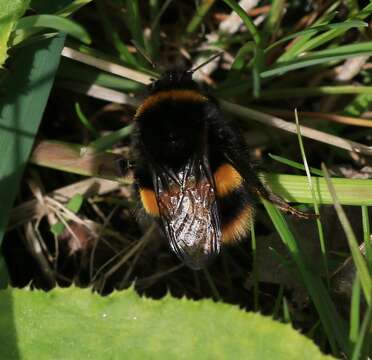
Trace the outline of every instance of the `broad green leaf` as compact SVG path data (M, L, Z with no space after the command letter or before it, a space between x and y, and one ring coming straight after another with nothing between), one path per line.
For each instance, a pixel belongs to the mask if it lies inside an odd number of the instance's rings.
M14 55L12 66L12 73L7 73L2 82L7 91L0 101L0 123L1 127L0 138L0 151L2 158L0 165L0 244L2 239L10 210L18 190L18 185L33 144L50 91L54 80L54 76L58 66L60 55L64 42L64 35L50 40L41 41L20 49Z
M8 44L8 40L12 30L17 21L19 17L21 17L26 10L29 4L29 0L1 0L0 3L0 69L5 61L7 57Z
M167 296L161 300L141 298L132 290L117 292L106 297L102 297L87 290L70 288L53 290L49 292L18 290L0 292L0 311L2 318L0 325L0 359L16 359L12 354L18 355L17 359L77 359L247 359L310 359L331 359L331 357L323 355L311 340L299 334L288 325L280 323L256 313L247 313L234 306L209 300L195 301L184 299L177 299Z
M60 16L52 15L45 15L34 15L25 17L19 20L16 26L14 34L13 43L16 44L20 43L22 41L35 31L38 31L44 28L51 29L56 31L65 33L87 44L91 44L91 40L89 35L83 27L77 23L71 20L64 18Z

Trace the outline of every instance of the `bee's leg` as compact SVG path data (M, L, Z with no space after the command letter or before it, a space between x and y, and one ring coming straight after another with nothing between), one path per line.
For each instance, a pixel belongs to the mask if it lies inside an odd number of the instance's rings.
M267 189L262 184L259 188L255 187L254 190L256 193L256 195L265 199L276 205L277 208L285 213L293 215L299 218L306 219L310 219L316 217L315 213L310 213L301 211L289 205L283 198Z
M247 184L248 191L255 197L261 197L269 201L278 207L282 211L286 213L291 214L299 218L309 219L315 217L316 215L312 213L303 212L291 206L283 199L278 195L275 194L263 184L257 176L250 163L247 159L249 156L246 144L240 132L234 129L232 125L228 123L223 119L218 111L214 110L214 116L210 119L212 132L212 137L219 145L223 150L226 155L226 157L244 178Z

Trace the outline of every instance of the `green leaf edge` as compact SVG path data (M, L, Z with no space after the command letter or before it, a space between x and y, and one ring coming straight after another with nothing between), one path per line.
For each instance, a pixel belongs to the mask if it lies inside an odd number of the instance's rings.
M0 323L0 330L6 316L11 317L13 312L17 323L18 313L25 318L18 319L19 324L15 326L17 335L17 340L22 354L21 358L29 358L27 354L22 347L22 343L25 339L25 334L29 337L43 336L42 344L35 344L38 352L42 346L48 350L48 356L56 355L58 339L52 338L53 331L49 332L47 328L39 329L40 334L30 334L30 330L24 328L29 314L40 317L45 316L53 322L50 312L55 305L57 310L70 315L76 322L77 334L83 321L93 322L89 325L92 337L96 329L94 325L97 320L109 321L115 319L109 311L117 306L122 307L123 311L110 326L112 333L105 333L110 347L110 352L102 348L100 353L96 353L92 358L100 359L103 354L110 355L110 359L119 358L124 358L124 352L114 353L115 348L110 342L111 335L121 333L124 341L130 335L126 328L127 321L131 320L144 321L150 328L151 337L155 337L150 343L157 348L145 348L149 343L147 338L134 340L141 347L128 349L128 353L137 355L134 358L156 354L153 358L162 358L168 349L173 354L178 354L175 358L185 358L193 354L192 347L196 343L189 339L190 350L187 355L179 349L180 344L171 340L179 334L184 334L181 321L189 316L195 315L192 322L193 328L189 328L189 336L196 337L201 327L204 334L217 325L217 331L211 331L217 335L219 339L207 338L196 338L200 346L200 341L207 343L213 341L213 344L222 344L228 347L224 352L207 346L205 353L195 353L201 358L226 358L233 355L247 353L246 359L253 359L252 347L247 345L252 341L248 335L256 332L261 324L266 332L260 339L267 337L269 345L274 332L282 338L279 342L281 346L274 350L286 355L285 359L297 359L298 352L287 353L281 351L290 349L297 344L298 348L310 359L332 359L332 357L323 355L313 342L293 329L289 324L285 324L275 321L271 318L258 313L246 312L233 305L213 301L209 299L196 301L183 298L178 300L167 294L161 301L139 296L133 288L102 297L97 294L92 294L90 289L70 288L57 288L49 292L8 289L0 292L0 312L5 315ZM44 301L45 311L37 306L32 310L32 305L36 297ZM257 346L261 353L271 353L263 344L259 343ZM230 345L234 345L232 353L228 354L229 347L225 340L230 336L232 340ZM12 304L12 311L4 311L4 301ZM84 341L84 334L80 338L74 340L75 346L79 348L80 341ZM169 332L160 343L159 331ZM249 323L247 336L240 331L245 325ZM68 326L62 326L59 333L63 339L63 331L69 331ZM130 320L126 314L134 309L137 311ZM37 331L38 326L29 325L32 331ZM173 316L177 319L173 324L168 320ZM7 336L2 328L0 335L0 342L2 335ZM220 328L226 323L230 328ZM78 306L79 302L84 305L84 309ZM234 339L234 330L239 339ZM4 355L0 346L0 357ZM61 349L58 353L62 353L67 349ZM209 317L210 321L202 320ZM291 343L286 344L287 338ZM36 299L36 305L40 304Z

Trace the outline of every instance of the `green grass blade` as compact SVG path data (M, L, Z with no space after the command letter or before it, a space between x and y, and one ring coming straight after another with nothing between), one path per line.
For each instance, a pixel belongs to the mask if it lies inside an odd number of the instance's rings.
M169 6L173 0L165 0L162 5L158 11L157 12L155 7L155 9L156 13L153 13L152 16L153 20L152 21L151 27L151 31L153 31L156 29L159 33L159 29L158 29L161 18L166 10ZM158 0L149 0L153 2L156 1ZM153 8L154 10L154 6L150 6Z
M278 155L270 154L271 153L267 154L273 159L276 161L281 163L292 167L297 169L305 171L305 166L302 164L288 159ZM323 172L321 170L311 167L309 167L310 173L312 173L314 175L323 176Z
M261 38L260 34L258 30L251 19L244 10L236 1L232 0L223 0L231 9L237 13L242 20L245 25L250 33L254 41L257 45L261 45Z
M321 46L337 37L338 37L344 34L345 30L345 29L340 28L336 28L319 35L310 40L300 48L297 54L300 54L301 52L308 51ZM364 12L369 14L365 16L369 16L372 12L372 8L368 7L366 8L369 8ZM363 16L358 16L360 20L361 19L365 18L364 14ZM347 23L348 21L344 22Z
M52 14L59 15L65 17L70 15L85 5L91 2L93 0L52 0L54 1L46 0L31 0L30 6L36 13L43 14Z
M88 148L92 149L96 152L101 152L111 148L116 143L131 134L134 127L133 123L124 127L105 136L101 137L94 141L89 144Z
M123 43L118 33L114 28L111 22L107 13L105 4L101 0L94 2L97 8L99 13L102 26L103 27L106 39L113 45L119 56L121 60L122 60L136 68L137 61L134 55L129 52L127 45Z
M234 61L231 66L231 74L233 74L237 72L240 72L244 67L245 63L245 59L248 54L250 54L254 53L255 45L256 44L252 41L248 41L250 42L245 43L238 51L236 56L235 57ZM227 79L231 78L231 75L229 74Z
M307 178L303 176L282 174L266 173L261 176L262 179L269 184L271 189L276 193L283 197L286 201L310 204L313 202L311 194L307 187ZM337 193L341 204L346 205L353 205L358 206L365 205L372 206L372 180L366 179L353 179L333 178L332 182ZM324 178L316 177L312 177L316 198L317 204L333 204L332 197L327 187L327 184Z
M336 211L344 231L347 238L353 259L355 265L357 270L359 279L364 293L365 298L368 304L371 305L372 285L372 277L369 271L365 260L362 255L357 241L354 232L346 215L343 209L340 204L336 190L326 168L323 163L322 169L325 174L325 177L330 194L331 194L334 205Z
M336 343L345 353L349 353L349 343L345 326L336 310L322 281L316 272L310 269L306 261L306 255L302 252L297 243L283 216L277 208L272 204L264 199L262 199L263 204L284 244L285 244L298 269L304 284L318 312L321 321L327 334L333 352L336 352Z
M143 48L145 48L145 43L142 28L142 24L140 12L139 8L139 4L138 0L127 0L125 1L126 5L126 11L127 9L126 19L127 25L131 33L132 37L135 41L138 44Z
M266 20L264 28L263 35L266 39L262 42L266 44L269 39L270 41L270 37L274 37L277 31L280 27L282 18L284 14L284 9L286 1L284 0L273 0L271 4L270 10Z
M215 2L215 0L202 0L200 4L197 8L195 14L189 23L186 28L186 39L191 35L198 29L204 18L208 12Z
M365 247L365 255L370 274L372 274L372 243L370 225L368 210L368 206L362 206L362 215L363 235Z
M358 339L359 334L360 318L360 303L361 299L360 292L361 294L360 282L357 276L354 280L352 291L351 303L350 316L350 325L349 336L351 343L355 346L356 343Z
M258 280L259 276L258 274L257 257L257 247L255 231L254 219L252 217L251 219L251 236L252 256L253 258L252 262L252 266L253 288L253 295L254 311L258 311L259 305L259 284Z
M329 24L321 25L310 27L304 30L293 33L282 38L269 46L265 50L266 53L275 47L297 37L305 35L314 35L322 31L333 29L344 29L345 31L351 28L367 27L368 25L367 23L359 20L355 20L351 21Z
M316 220L319 238L320 247L322 256L323 264L326 278L328 287L329 287L329 275L327 255L325 239L324 234L323 227L322 223L320 219L320 215L318 203L316 197L311 175L310 172L301 135L297 111L295 108L295 118L297 130L298 140L301 154L305 169L308 182L308 187L310 191L312 196L314 209L317 216Z
M229 83L235 81L239 79L246 63L246 59L247 55L251 53L253 58L249 64L252 68L253 92L255 97L258 97L260 90L260 73L259 69L260 67L260 63L263 62L263 53L261 50L258 54L258 49L256 45L253 41L249 41L242 46L238 51L229 73L226 80L221 86L228 86Z
M99 137L99 134L95 128L89 120L82 111L79 103L77 101L75 104L75 110L77 115L83 126L89 130L95 138Z
M0 166L0 244L4 234L8 216L18 190L18 185L22 176L23 170L29 156L53 82L60 58L60 54L64 44L64 36L60 36L53 39L40 42L21 49L14 55L13 70L4 81L7 91L1 99L0 128L1 126L0 151L3 156Z
M323 64L333 61L337 61L353 57L372 54L372 42L362 42L364 43L359 43L340 46L334 48L322 50L305 55L296 60L282 62L260 73L262 78L267 78L281 75L289 71L316 65Z
M280 286L277 297L276 298L273 311L273 319L278 319L280 314L280 306L282 302L284 290L284 285L282 284L280 284Z
M313 39L305 38L304 41L300 41L296 44L278 59L278 62L291 60L306 50L310 50L314 48L324 44L344 34L345 29L341 28L338 28L329 30ZM363 10L359 12L357 16L353 17L344 22L346 23L353 20L363 20L372 13L372 4L368 4ZM334 9L332 11L333 16L336 14L335 9L338 5L339 1L333 5Z
M82 7L86 5L92 1L93 0L74 0L60 10L56 11L56 15L64 16L65 17L70 15L78 10Z
M366 313L363 321L358 339L353 352L351 360L370 359L371 344L372 332L372 306L370 305Z
M286 323L292 323L292 322L289 309L288 303L285 297L283 297L283 322Z
M285 51L277 60L277 62L293 60L300 50L313 36L313 34L304 34L293 43L290 48ZM339 5L340 5L340 1L335 1L327 10L323 15L318 18L314 24L314 26L321 26L329 24L335 17L337 13L336 10Z
M261 69L264 65L264 54L261 48L262 39L260 34L253 22L243 9L240 6L240 5L233 0L223 0L231 9L237 13L242 20L245 25L250 33L256 46L254 52L254 57L252 63L253 92L254 97L258 97L260 90L260 75Z
M149 55L154 63L159 58L160 48L160 30L158 24L159 23L155 23L155 19L156 20L161 9L159 0L149 0L150 16L151 21L150 32L151 36L148 40L146 37L147 48L149 49Z
M34 15L25 17L19 20L15 29L14 38L13 43L18 43L27 37L27 33L29 30L46 28L56 30L56 31L65 33L86 44L91 44L91 39L88 33L82 26L75 22L69 19L64 18L60 16L52 15L45 15Z

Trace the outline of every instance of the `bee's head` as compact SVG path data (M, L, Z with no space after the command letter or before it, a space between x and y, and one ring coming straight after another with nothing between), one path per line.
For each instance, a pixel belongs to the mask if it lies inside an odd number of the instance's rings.
M191 89L198 90L199 88L196 82L192 80L192 71L175 71L167 71L163 73L159 79L154 81L150 86L150 92L155 93L161 91L169 90L174 89Z

